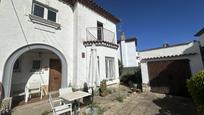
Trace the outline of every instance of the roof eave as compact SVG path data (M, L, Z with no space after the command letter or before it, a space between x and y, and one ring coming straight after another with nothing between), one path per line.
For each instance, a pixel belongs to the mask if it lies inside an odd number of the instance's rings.
M151 60L158 59L171 58L177 57L188 56L196 55L198 53L189 53L185 54L181 54L175 55L161 56L155 57L144 58L141 60Z
M59 0L62 1L71 5L74 6L76 2L78 2L86 6L92 10L103 16L105 18L106 18L112 22L116 24L120 23L120 19L115 16L103 8L93 1L91 0Z
M198 37L202 35L203 33L204 35L204 28L201 29L201 30L197 32L194 36Z

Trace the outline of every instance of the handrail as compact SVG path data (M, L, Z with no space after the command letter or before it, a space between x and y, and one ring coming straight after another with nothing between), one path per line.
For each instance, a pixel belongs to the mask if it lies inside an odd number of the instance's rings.
M107 29L100 27L89 27L87 28L86 29L86 38L87 36L86 40L89 41L104 41L112 43L116 44L115 43L115 33Z

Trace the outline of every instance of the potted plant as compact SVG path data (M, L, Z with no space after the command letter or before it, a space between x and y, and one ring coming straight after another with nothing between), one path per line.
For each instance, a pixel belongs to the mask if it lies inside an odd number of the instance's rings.
M106 96L107 92L107 87L106 80L102 80L100 83L99 93L101 97L102 95L103 97Z

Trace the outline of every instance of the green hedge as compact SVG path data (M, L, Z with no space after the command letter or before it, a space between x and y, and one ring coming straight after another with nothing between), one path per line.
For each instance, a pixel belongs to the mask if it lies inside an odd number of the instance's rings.
M204 115L204 70L200 71L200 72L196 74L188 80L187 79L187 84L188 90L190 93L192 97L198 108L198 111L203 115Z
M120 81L124 83L128 83L128 81L132 81L134 83L141 83L142 82L141 79L141 72L140 67L130 67L126 68L123 68L120 76Z

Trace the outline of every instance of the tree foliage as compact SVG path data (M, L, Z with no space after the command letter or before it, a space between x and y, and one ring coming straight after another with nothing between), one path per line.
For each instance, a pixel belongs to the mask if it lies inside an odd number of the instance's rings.
M187 84L188 90L190 93L192 97L198 108L198 111L202 114L204 114L204 70L200 71L200 72L196 74L188 80L187 79Z

